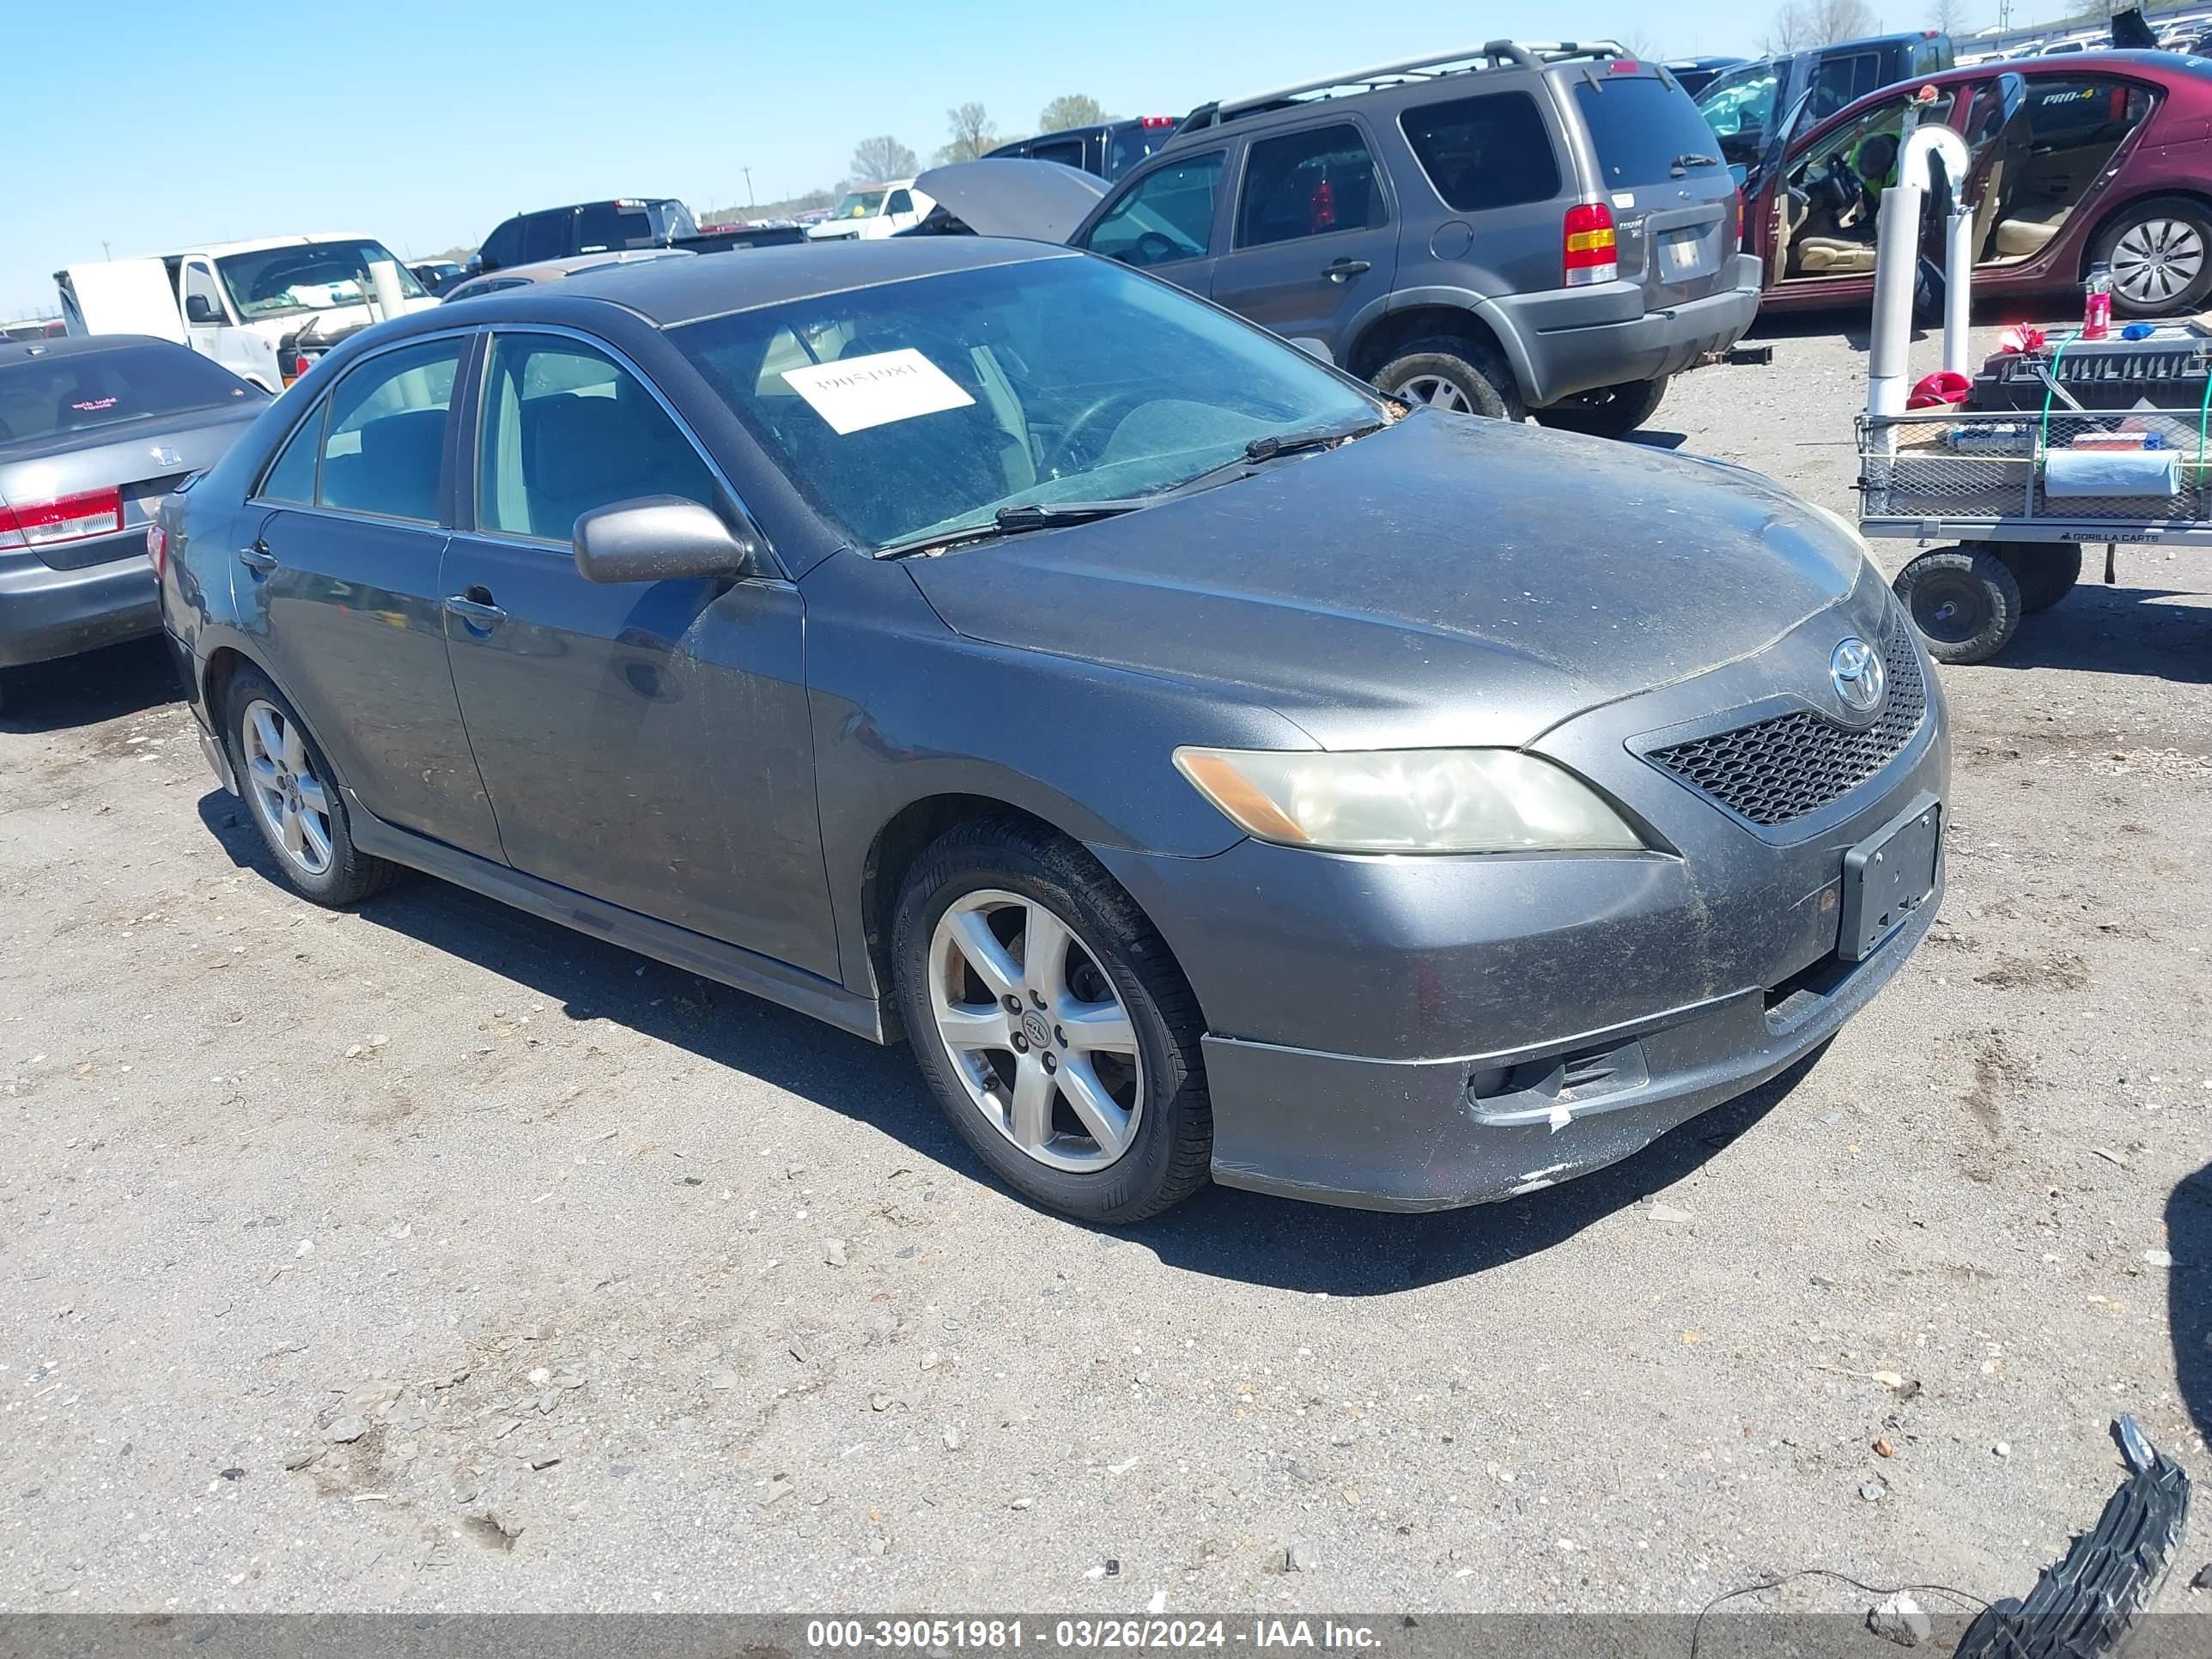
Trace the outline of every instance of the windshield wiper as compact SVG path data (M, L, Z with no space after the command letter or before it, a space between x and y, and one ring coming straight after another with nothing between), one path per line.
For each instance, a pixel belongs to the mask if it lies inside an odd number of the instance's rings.
M1116 501L1017 503L999 508L990 520L945 530L879 549L878 557L895 557L937 550L966 542L992 539L1034 531L1097 520L1132 512L1151 503L1144 498Z
M1693 167L1712 167L1723 165L1719 158L1697 153L1686 153L1676 157L1671 165L1674 173L1679 174Z
M1244 459L1249 462L1264 461L1285 454L1324 447L1364 436L1380 428L1384 422L1378 420L1348 427L1326 427L1280 434L1270 434L1251 440L1244 447Z

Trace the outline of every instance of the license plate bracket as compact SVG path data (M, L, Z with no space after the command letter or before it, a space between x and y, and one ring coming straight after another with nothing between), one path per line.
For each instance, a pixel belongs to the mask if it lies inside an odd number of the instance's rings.
M1936 884L1942 837L1942 805L1934 794L1922 793L1905 812L1844 854L1842 886L1839 956L1856 962L1870 955L1925 902Z
M1702 264L1702 234L1697 228L1690 228L1662 233L1662 263L1667 276L1679 277L1697 274Z

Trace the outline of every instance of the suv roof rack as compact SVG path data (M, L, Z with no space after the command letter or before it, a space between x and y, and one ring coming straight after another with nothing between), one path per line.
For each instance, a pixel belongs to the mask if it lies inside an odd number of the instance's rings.
M1625 47L1613 40L1524 42L1499 40L1473 47L1370 67L1316 80L1199 106L1179 125L1178 132L1202 130L1244 115L1281 107L1305 99L1359 94L1407 82L1506 67L1530 69L1583 58L1607 59L1629 56Z

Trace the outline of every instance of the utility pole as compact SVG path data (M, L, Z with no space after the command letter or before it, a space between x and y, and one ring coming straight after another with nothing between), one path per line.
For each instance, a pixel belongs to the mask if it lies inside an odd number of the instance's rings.
M112 252L109 241L103 238L102 242L104 259L112 261Z
M750 174L750 170L748 167L740 168L746 179L748 204L749 208L756 205Z

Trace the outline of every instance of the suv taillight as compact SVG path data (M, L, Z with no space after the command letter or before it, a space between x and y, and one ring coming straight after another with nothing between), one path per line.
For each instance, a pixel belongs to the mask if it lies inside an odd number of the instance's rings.
M0 506L0 549L39 547L118 532L122 527L123 507L120 489L108 488L62 496L49 501Z
M1745 216L1746 205L1742 191L1739 186L1735 192L1735 247L1737 252L1741 252L1744 245Z
M1583 286L1612 282L1618 276L1616 231L1610 207L1602 203L1583 203L1572 205L1565 214L1564 233L1564 279L1566 286Z
M166 560L167 541L166 532L159 521L149 523L146 532L146 541L148 554L158 583L164 573Z

